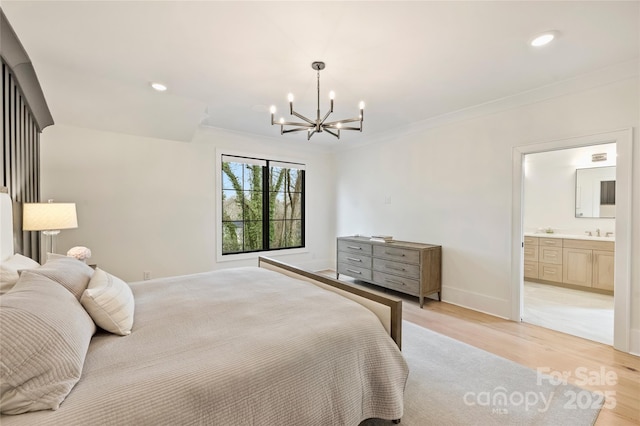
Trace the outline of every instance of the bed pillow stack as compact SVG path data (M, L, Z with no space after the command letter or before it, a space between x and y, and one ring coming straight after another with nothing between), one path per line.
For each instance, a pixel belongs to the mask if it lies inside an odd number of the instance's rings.
M46 263L40 267L35 261L27 262L20 260L13 265L20 274L13 288L0 298L0 412L4 414L18 414L30 411L57 409L80 378L88 347L97 325L107 331L120 335L130 334L133 323L134 301L131 289L125 282L99 269L95 270L83 262L71 257L50 254Z
M80 378L89 343L96 329L95 324L73 294L47 276L24 270L13 289L0 299L0 411L4 414L18 414L30 411L57 409Z

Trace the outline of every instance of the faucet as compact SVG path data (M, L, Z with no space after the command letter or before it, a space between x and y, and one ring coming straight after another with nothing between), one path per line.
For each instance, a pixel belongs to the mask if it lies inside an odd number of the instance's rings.
M606 232L605 236L608 237L612 236L615 234L612 232Z
M599 238L601 236L600 233L600 229L596 229L596 234Z
M585 231L585 234L588 236L592 236L592 232L590 231Z

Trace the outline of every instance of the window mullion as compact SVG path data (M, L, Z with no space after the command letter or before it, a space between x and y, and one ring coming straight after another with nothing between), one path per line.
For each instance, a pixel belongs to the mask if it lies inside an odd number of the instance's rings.
M300 218L301 222L301 244L303 247L306 245L305 238L306 238L305 231L305 222L306 214L305 210L306 202L306 187L305 189L306 181L306 171L302 169L301 174L301 195L300 193L301 201L301 208L300 212L301 216Z
M270 226L270 219L269 215L270 209L269 203L270 197L270 171L269 162L268 160L266 166L263 166L262 171L263 171L262 176L262 201L262 218L263 240L263 250L269 250L270 242L271 237L269 232Z

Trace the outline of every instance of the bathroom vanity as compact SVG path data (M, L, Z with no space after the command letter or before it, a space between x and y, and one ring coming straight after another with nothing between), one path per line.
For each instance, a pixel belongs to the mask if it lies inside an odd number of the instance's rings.
M612 238L602 238L584 237L558 234L537 234L525 233L524 240L524 278L529 281L560 285L604 293L613 294L614 286L614 249L615 243Z

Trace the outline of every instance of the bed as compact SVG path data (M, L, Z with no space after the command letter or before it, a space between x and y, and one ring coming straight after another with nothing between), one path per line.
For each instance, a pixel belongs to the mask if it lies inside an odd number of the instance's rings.
M313 425L357 425L370 417L398 421L403 415L403 394L409 370L401 352L401 301L361 289L267 258L260 258L258 266L228 269L126 284L100 268L95 271L82 262L65 256L53 256L45 264L22 271L14 287L0 297L1 332L0 361L3 413L5 402L19 401L17 410L33 409L20 414L2 414L1 425L84 425L173 424L269 425L280 424ZM85 303L87 295L96 296L109 291L126 301L121 306L130 306L130 317L115 309L106 326ZM21 350L31 351L31 356L17 356ZM24 364L37 373L21 372ZM68 340L60 349L56 345L59 339ZM58 363L57 352L66 361ZM39 326L44 336L37 337Z

